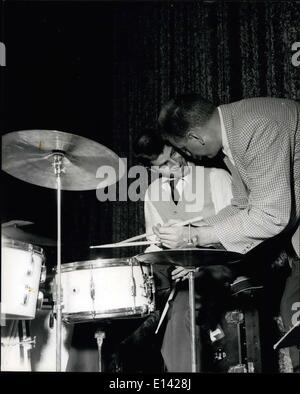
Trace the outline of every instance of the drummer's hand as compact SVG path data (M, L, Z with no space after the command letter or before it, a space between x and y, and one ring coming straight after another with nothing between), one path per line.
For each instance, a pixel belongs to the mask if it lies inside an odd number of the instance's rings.
M181 248L187 245L188 237L188 233L187 228L186 228L182 226L170 226L170 225L169 221L167 224L154 226L153 229L154 234L156 235L158 239L162 244L164 246L171 249L176 248Z
M186 247L188 244L188 240L189 232L188 227L180 226L173 226L173 224L177 222L174 220L170 220L165 224L161 226L161 225L154 226L153 229L154 234L155 234L160 242L166 247L171 249L182 248ZM197 243L197 238L193 232L194 228L191 229L192 241L195 246Z
M174 280L178 282L180 280L184 281L184 280L188 279L188 276L189 272L194 271L196 270L194 269L188 269L181 266L179 266L171 272L172 280Z

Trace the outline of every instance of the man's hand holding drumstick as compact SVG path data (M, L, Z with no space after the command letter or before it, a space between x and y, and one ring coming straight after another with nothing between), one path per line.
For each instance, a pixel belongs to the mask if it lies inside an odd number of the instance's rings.
M169 220L166 224L162 225L153 226L153 231L156 236L158 241L164 246L171 249L181 248L195 246L197 245L197 240L196 236L193 236L193 230L195 229L188 226L179 225L181 224L175 220ZM177 266L171 273L172 279L176 281L183 280L187 279L187 276L191 269L187 269L181 266Z
M185 222L178 222L174 220L169 220L166 224L162 225L153 226L153 231L157 238L160 243L164 246L171 249L182 248L190 246L200 246L204 247L206 246L220 243L220 241L212 227L206 224L204 220L200 221L197 227L186 226L188 223L192 224L193 220Z
M171 249L183 248L187 247L206 246L219 243L219 240L211 226L209 226L202 220L197 227L185 226L174 220L169 220L166 224L162 225L153 226L153 231L156 236L158 241L164 246ZM173 280L186 280L191 269L187 269L179 265L171 274Z
M157 240L161 242L162 245L168 248L173 249L182 248L190 246L196 247L198 242L197 238L197 234L194 227L180 225L180 222L173 220L169 220L166 224L162 225L158 224L157 226L153 226L153 233L157 236Z

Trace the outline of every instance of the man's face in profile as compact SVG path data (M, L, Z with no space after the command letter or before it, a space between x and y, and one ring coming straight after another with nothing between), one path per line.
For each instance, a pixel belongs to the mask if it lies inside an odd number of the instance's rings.
M166 136L170 144L183 153L183 154L196 160L200 160L204 157L210 159L215 158L222 147L222 142L220 138L216 138L215 133L206 126L205 128L197 127L191 130L183 137Z
M181 178L187 174L189 170L186 161L183 156L172 147L166 144L162 153L155 158L150 158L151 168L152 170L160 173L164 177L168 178L173 177L178 179Z

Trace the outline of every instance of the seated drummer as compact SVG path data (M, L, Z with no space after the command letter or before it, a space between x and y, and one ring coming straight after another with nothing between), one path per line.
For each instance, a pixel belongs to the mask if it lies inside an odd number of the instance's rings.
M146 232L153 233L153 227L167 226L173 223L184 221L198 217L206 218L216 214L225 207L229 205L232 197L231 186L231 178L228 172L220 168L197 166L191 162L187 162L185 158L170 146L166 144L155 130L147 130L138 135L134 143L134 152L141 162L158 175L156 179L151 183L145 194L144 208ZM177 341L175 349L173 345L173 331L179 332L184 336L188 335L185 319L176 319L176 327L172 327L174 319L169 320L166 332L164 336L162 353L165 365L169 372L190 372L190 354L189 349L183 348L184 342ZM154 265L154 274L156 286L157 306L161 312L166 301L165 292L170 286L170 272L172 280L183 276L183 272L187 274L188 270L181 267L171 267L163 263ZM188 296L187 281L177 284L178 291L169 314L184 316L186 301ZM156 245L151 245L145 252L161 249ZM192 225L197 227L197 221ZM153 236L151 240L157 238Z

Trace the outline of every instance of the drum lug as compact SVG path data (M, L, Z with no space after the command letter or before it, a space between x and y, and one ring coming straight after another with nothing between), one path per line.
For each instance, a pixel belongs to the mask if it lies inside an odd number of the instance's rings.
M145 298L146 296L148 300L147 313L149 310L149 313L154 311L155 309L155 286L153 272L151 269L151 275L144 275L144 282Z
M136 287L134 283L131 287L131 293L132 297L136 297Z
M146 297L150 297L150 295L155 293L154 280L153 276L147 276L145 273L144 278L144 283L145 295Z
M43 302L44 300L44 296L43 292L39 291L38 295L37 304L37 308L38 310L42 309Z
M46 276L47 272L45 264L43 264L41 270L40 283L42 283L40 284L45 283L46 280Z
M90 286L90 295L92 300L94 301L95 299L95 286L94 281L92 276L91 275ZM74 292L74 289L73 290Z
M131 277L132 283L131 290L131 294L134 298L134 300L137 294L136 287L136 283L134 275L133 266L134 261L133 260L131 257L129 260L129 262L131 269ZM134 314L135 312L135 305L134 307Z
M34 262L34 250L33 245L29 244L28 249L29 253L30 251L31 259L31 263L33 266Z
M23 305L26 305L28 301L29 297L29 293L30 293L32 289L31 288L29 285L25 285L25 292L23 300Z
M23 305L26 305L28 301L28 294L25 294L23 300Z
M142 315L144 315L148 313L148 309L149 309L147 305L143 305L142 308L142 313L141 311Z

